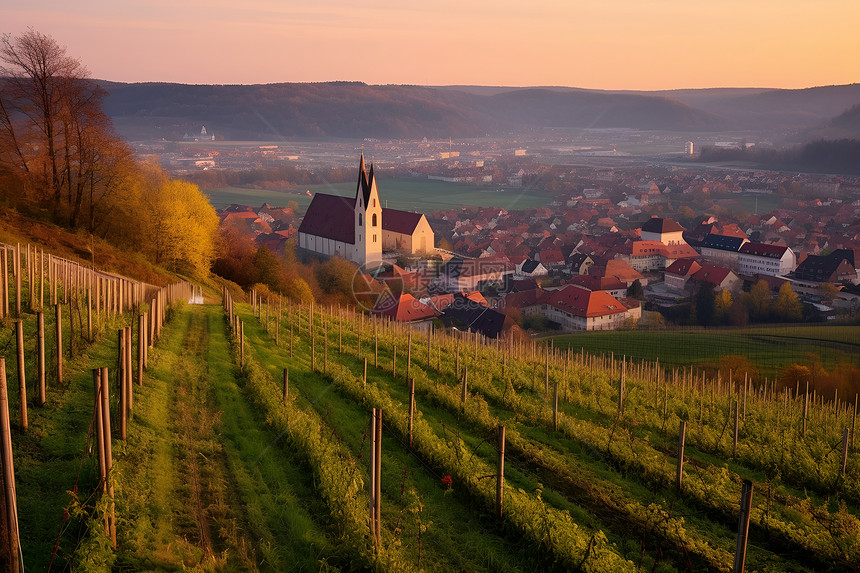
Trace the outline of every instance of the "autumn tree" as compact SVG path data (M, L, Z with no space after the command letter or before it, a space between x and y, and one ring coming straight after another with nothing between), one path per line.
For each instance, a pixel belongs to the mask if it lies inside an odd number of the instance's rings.
M803 306L798 296L793 290L789 282L785 282L780 288L778 295L773 304L773 311L777 319L787 321L799 321L802 316Z
M771 310L772 298L770 288L767 282L763 280L759 280L750 290L742 296L742 300L749 312L750 319L759 320L765 320L769 315Z
M715 323L723 323L728 322L733 303L731 292L728 290L725 289L721 290L715 295L714 303Z
M150 254L156 263L162 264L175 271L199 275L208 272L215 253L215 243L219 221L214 209L196 185L183 181L170 179L160 171L151 166L145 191L139 210L142 227L141 249Z
M80 61L67 55L65 50L50 37L30 29L19 36L3 35L0 41L0 114L0 161L9 167L24 183L24 198L31 204L49 209L57 222L63 222L74 228L78 226L84 213L89 211L90 231L94 228L93 215L95 207L92 200L97 188L106 180L102 159L108 156L101 148L117 145L118 140L113 134L110 120L102 110L101 102L105 92L94 82L88 79L88 72ZM111 188L103 185L102 192Z

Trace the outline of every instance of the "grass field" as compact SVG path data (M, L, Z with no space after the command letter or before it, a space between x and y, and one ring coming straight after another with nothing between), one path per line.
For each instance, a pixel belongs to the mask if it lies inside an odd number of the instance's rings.
M667 366L685 366L717 361L723 355L744 355L757 366L762 375L772 377L782 368L790 363L806 363L810 353L818 355L824 364L831 366L838 361L848 361L860 365L860 326L797 326L753 328L738 330L645 331L592 332L554 337L556 347L578 349L584 348L586 352L625 355L636 360L658 361Z
M472 205L485 207L494 206L510 210L533 208L546 205L552 201L551 195L528 189L505 189L499 190L494 187L484 188L466 184L410 179L378 180L381 199L390 208L415 210L426 213L434 210ZM296 201L303 212L312 199L304 191L318 192L348 196L355 195L355 182L308 186L299 190L278 191L236 188L223 188L206 191L214 207L221 208L233 203L257 206L265 202L275 206L284 206L290 200Z

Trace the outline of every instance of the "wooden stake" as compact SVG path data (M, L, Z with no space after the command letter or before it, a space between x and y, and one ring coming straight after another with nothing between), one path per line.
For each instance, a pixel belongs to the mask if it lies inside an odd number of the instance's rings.
M138 317L138 334L137 357L137 381L139 386L143 386L144 355L146 346L145 341L145 322L144 315L141 313Z
M738 441L739 425L739 417L740 419L739 410L740 410L738 401L735 399L734 408L734 420L733 443L733 456L736 456L737 452Z
M413 429L415 405L415 379L411 378L409 384L409 407L408 430L409 447L413 448Z
M734 564L733 573L741 573L744 571L751 506L752 505L753 483L749 480L744 480L742 487L738 531Z
M57 379L58 383L62 383L63 377L63 366L62 343L62 317L61 306L58 302L55 306L55 318L56 340L56 353L57 375Z
M0 357L0 461L2 461L3 481L3 493L5 512L3 518L6 536L0 541L8 558L8 571L18 573L20 557L18 551L20 545L18 523L16 490L8 397L5 358Z
M847 468L847 464L849 441L849 437L850 433L849 428L843 428L843 441L841 463L841 477L845 477Z
M461 390L461 404L465 405L467 398L468 392L467 388L468 372L468 367L465 365L464 369Z
M285 405L288 401L289 395L289 372L288 368L284 368L283 373L283 398Z
M553 427L554 431L558 431L558 406L559 390L558 383L557 380L554 384L553 412Z
M46 401L46 361L45 330L44 313L40 311L37 315L37 343L38 347L37 352L37 360L38 364L37 368L38 374L38 396L39 406L44 405Z
M504 481L505 442L505 425L498 425L498 455L497 478L497 490L496 495L497 515L500 519L503 515Z
M128 396L126 380L125 345L126 329L118 329L118 361L119 371L118 375L119 393L119 421L120 439L124 441L127 439L127 424L128 402Z
M678 445L677 449L678 453L676 480L676 489L680 492L682 488L685 440L686 428L686 421L681 420L679 426L679 430Z
M364 357L363 379L363 387L366 388L367 380L367 357Z
M112 476L112 446L110 422L109 391L109 387L108 370L106 366L101 369L101 388L102 410L103 437L105 448L106 487L109 500L108 517L109 530L112 544L115 549L116 546L115 510L114 497L114 488Z
M20 414L20 423L22 430L26 432L28 428L28 417L27 406L26 383L25 360L23 328L23 319L18 319L15 323L16 338L17 344L17 370L19 386L19 392L20 398L19 402Z

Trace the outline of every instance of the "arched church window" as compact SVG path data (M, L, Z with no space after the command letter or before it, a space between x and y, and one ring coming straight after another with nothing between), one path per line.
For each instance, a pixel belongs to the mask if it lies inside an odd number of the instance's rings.
M362 219L363 217L361 213L359 213L359 217L358 224L360 226L362 226Z
M372 216L372 226L375 227L377 226L377 214L374 213Z

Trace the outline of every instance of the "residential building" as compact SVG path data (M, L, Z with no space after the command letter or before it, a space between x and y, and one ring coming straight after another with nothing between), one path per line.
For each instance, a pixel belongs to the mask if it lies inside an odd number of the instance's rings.
M789 247L759 243L748 242L743 244L739 250L738 259L738 266L739 274L746 276L753 276L757 274L764 274L776 276L782 276L794 270L796 266L796 255Z

